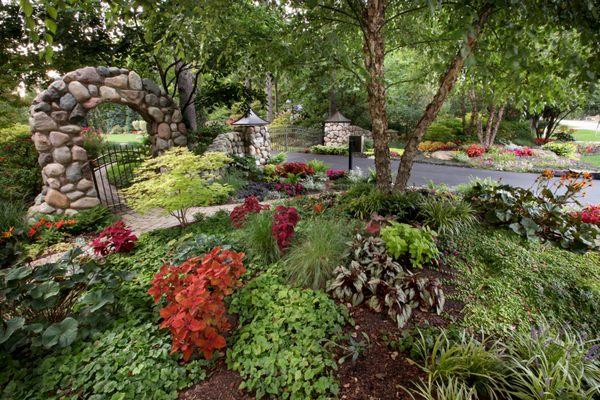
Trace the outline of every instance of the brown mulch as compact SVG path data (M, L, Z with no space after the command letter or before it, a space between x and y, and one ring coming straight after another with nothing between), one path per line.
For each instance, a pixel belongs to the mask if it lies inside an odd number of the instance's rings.
M369 336L370 345L354 364L350 359L340 365L334 373L340 385L339 399L348 400L381 400L394 399L407 400L411 398L404 388L409 389L425 375L415 364L408 359L406 354L395 351L388 346L389 340L399 337L404 330L420 326L432 326L445 327L450 324L452 319L459 318L463 304L446 298L445 312L440 317L434 313L415 310L409 323L401 330L383 314L375 313L364 305L350 309L350 315L355 322L355 326L348 325L344 330L359 341L364 340L362 331ZM242 381L238 373L227 370L223 359L217 364L209 378L180 392L179 399L184 400L254 400L253 396L238 388ZM455 289L446 282L452 276L447 272L431 269L424 269L418 273L428 277L436 277L444 283L444 290L447 298Z
M243 380L238 373L226 369L224 362L220 361L217 365L213 373L209 378L182 391L179 395L179 400L252 400L255 398L244 391L238 389Z

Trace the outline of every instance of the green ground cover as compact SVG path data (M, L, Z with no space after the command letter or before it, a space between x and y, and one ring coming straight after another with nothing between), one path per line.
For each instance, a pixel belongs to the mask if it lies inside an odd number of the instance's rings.
M596 130L590 130L578 129L580 130L575 130L574 134L575 140L579 141L600 142L600 131Z
M112 143L142 143L144 136L140 134L110 134L102 136L109 142Z

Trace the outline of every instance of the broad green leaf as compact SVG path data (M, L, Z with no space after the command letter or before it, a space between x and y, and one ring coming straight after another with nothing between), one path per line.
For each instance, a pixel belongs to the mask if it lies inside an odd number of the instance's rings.
M25 319L21 317L14 317L6 322L6 329L0 328L0 344L5 342L11 337L14 332L23 327L25 323Z
M6 278L5 278L7 282L14 280L19 280L24 278L32 273L32 268L31 268L27 266L22 266L24 267L13 268L7 273Z
M42 345L46 348L50 348L56 345L60 347L66 347L73 343L77 336L78 327L78 323L73 317L67 317L61 322L53 324L46 329L42 335Z

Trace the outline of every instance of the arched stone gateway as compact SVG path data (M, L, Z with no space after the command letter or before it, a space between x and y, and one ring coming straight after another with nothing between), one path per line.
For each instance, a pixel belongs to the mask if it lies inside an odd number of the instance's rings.
M30 212L39 212L47 214L74 214L79 210L89 208L99 204L90 173L84 170L88 159L87 152L82 146L84 140L81 125L88 111L105 102L122 104L130 107L141 115L148 123L148 130L152 146L152 153L156 155L172 146L187 144L186 127L182 120L182 114L171 98L151 80L143 79L136 73L122 68L110 67L86 67L68 73L53 83L35 98L31 107L30 127L34 143L39 155L38 161L42 168L43 188Z

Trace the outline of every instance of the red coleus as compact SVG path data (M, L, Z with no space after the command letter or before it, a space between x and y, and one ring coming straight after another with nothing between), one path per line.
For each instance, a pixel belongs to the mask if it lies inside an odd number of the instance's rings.
M181 352L184 361L188 361L197 349L201 351L206 359L211 359L214 351L225 347L226 343L223 333L232 328L227 318L224 298L233 292L233 288L241 286L240 277L246 270L242 261L244 254L216 247L203 257L190 258L179 266L163 265L154 278L148 293L153 296L155 303L159 302L161 298L165 297L167 305L160 310L160 315L163 320L160 326L170 330L172 337L172 353Z
M121 220L104 229L92 242L91 245L95 253L104 256L113 253L119 253L128 252L132 250L138 238L133 234L131 229L126 226L124 222Z
M291 240L294 236L294 229L300 219L300 216L297 210L293 207L286 207L281 205L276 207L273 217L272 228L272 233L277 242L279 249L282 251L286 250L291 244Z
M531 148L527 147L522 147L524 148L519 148L510 150L506 150L507 153L512 153L516 155L518 157L528 157L533 156L533 151Z
M230 219L234 227L239 228L243 226L246 221L248 214L253 213L258 213L265 209L269 209L269 205L261 205L258 200L256 196L249 196L244 199L244 203L240 205L235 207L230 214Z
M466 153L470 158L479 157L485 153L486 151L485 147L482 146L477 144L472 144L467 148Z
M277 165L275 170L278 176L288 176L288 174L298 175L302 177L316 174L313 167L305 163L299 162L288 162L290 163L285 163Z

